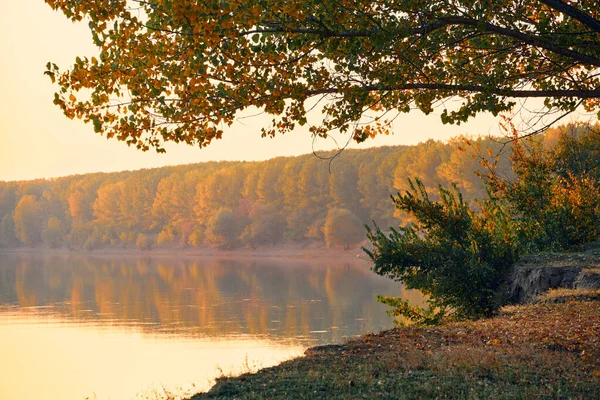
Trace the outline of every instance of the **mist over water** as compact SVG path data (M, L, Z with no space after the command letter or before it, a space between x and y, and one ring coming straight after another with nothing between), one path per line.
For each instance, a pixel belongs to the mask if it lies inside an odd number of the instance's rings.
M0 259L0 353L8 355L0 367L0 373L11 378L0 384L0 398L32 398L32 382L36 382L42 398L130 398L141 392L163 386L170 390L177 390L193 383L196 390L207 389L220 370L238 372L242 365L265 367L302 353L306 347L319 344L341 342L345 337L392 327L392 321L385 313L386 307L376 302L376 295L400 296L403 291L399 284L373 274L364 261L349 262L335 259L314 261L246 258L242 259L115 256L1 254Z

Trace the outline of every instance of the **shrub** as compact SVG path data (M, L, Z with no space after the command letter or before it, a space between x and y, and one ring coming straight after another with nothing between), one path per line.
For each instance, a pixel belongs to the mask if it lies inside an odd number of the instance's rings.
M212 215L208 222L205 234L206 238L211 244L214 247L221 249L230 249L236 246L238 242L238 238L245 227L244 221L242 221L240 217L235 215L232 211L222 208Z
M536 252L545 250L560 251L575 249L600 237L600 159L593 157L580 160L582 154L590 156L599 153L600 145L600 135L593 131L575 138L570 136L564 131L554 149L543 149L540 144L515 142L512 162L515 178L510 180L503 177L493 171L485 176L485 182L492 197L509 209L517 229L519 243L525 252Z
M372 250L365 250L374 262L373 270L378 274L403 282L408 289L417 289L427 296L429 305L427 309L411 306L402 299L379 297L380 301L394 307L392 315L401 315L415 322L423 324L436 324L446 315L461 319L492 315L500 307L501 301L498 291L518 256L511 222L493 202L482 204L482 213L477 213L470 209L455 185L451 191L439 186L439 201L431 201L421 180L410 181L410 190L391 198L397 208L408 213L416 219L415 224L395 229L391 228L391 233L387 236L377 225L373 230L368 227L368 237L374 246Z
M251 247L258 245L272 245L277 243L283 238L285 231L285 220L274 204L262 204L257 202L252 205L249 214L249 223L245 228L240 238L241 242Z
M133 244L135 241L137 237L134 232L128 231L130 232L123 232L119 233L119 238L120 242L124 245Z
M99 232L98 230L93 230L88 236L85 241L83 245L84 250L88 251L92 251L100 247L102 242L102 236Z

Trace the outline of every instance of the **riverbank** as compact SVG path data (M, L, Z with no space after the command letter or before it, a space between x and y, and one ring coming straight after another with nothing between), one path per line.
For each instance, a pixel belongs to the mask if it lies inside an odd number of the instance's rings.
M425 398L600 398L600 290L572 291L562 289L559 293L549 292L539 303L507 307L495 318L463 323L454 323L434 328L406 327L360 337L341 345L324 346L308 349L304 356L258 372L229 378L221 378L208 393L200 393L191 398L196 400L225 398L248 399L269 398L278 399Z
M498 316L488 319L458 323L450 323L434 328L405 327L358 337L343 344L309 348L304 356L255 373L219 379L209 392L196 394L192 399L285 399L427 398L600 398L600 246L577 253L559 254L543 254L526 258L516 269L510 293L524 294L517 300L530 303L504 307ZM564 279L572 274L574 279Z

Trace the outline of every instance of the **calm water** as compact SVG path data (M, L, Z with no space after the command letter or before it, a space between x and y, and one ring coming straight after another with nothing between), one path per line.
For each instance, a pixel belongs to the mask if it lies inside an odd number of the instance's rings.
M206 390L219 374L269 366L302 353L309 346L342 341L345 337L392 327L392 321L385 313L386 307L374 301L377 294L400 296L403 292L399 284L372 274L366 262L320 261L296 261L273 259L172 258L166 257L146 258L130 256L53 256L0 254L0 387L0 399L126 399L149 396L165 388L170 392Z

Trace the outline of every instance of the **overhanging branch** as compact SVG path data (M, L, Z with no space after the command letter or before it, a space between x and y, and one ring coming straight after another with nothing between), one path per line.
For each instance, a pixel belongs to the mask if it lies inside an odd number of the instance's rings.
M305 95L308 97L325 94L335 94L356 91L391 91L414 90L429 90L453 93L460 92L483 93L506 97L521 98L576 98L583 99L600 98L600 89L594 90L523 90L499 88L492 88L484 86L476 85L435 84L423 83L410 83L392 86L382 85L376 85L359 87L339 88L333 88L310 90L305 91Z
M595 31L595 32L600 33L600 21L587 14L583 12L579 9L568 4L560 0L538 0L542 3L562 13L567 15L576 20Z
M396 38L401 39L418 35L426 35L447 26L470 26L485 32L495 33L501 36L508 37L531 46L538 47L562 56L576 60L583 64L600 67L600 59L556 44L537 36L514 30L475 19L458 16L452 16L438 19L429 24L420 27L408 29L398 29ZM277 22L273 21L264 21L265 27L255 29L250 31L242 32L241 35L247 35L257 33L281 33L304 34L315 35L328 38L331 37L350 38L367 37L377 35L379 30L342 30L336 31L328 29L303 27L299 28L293 28L282 26Z

